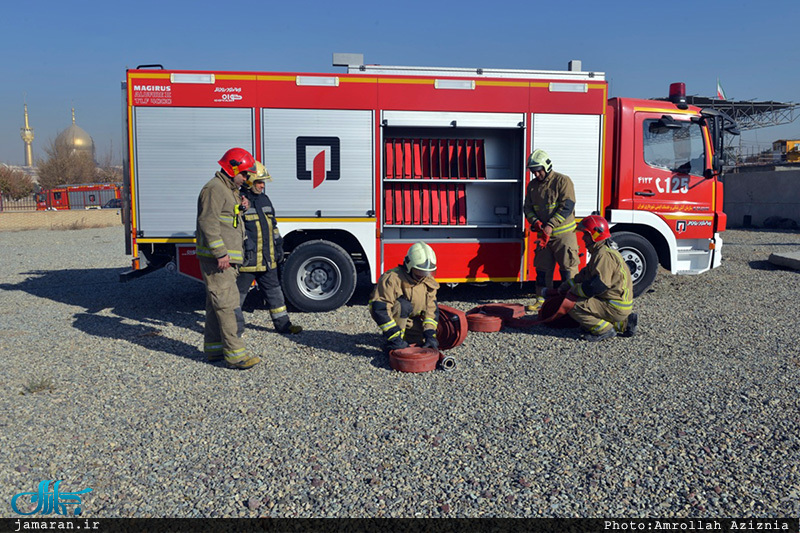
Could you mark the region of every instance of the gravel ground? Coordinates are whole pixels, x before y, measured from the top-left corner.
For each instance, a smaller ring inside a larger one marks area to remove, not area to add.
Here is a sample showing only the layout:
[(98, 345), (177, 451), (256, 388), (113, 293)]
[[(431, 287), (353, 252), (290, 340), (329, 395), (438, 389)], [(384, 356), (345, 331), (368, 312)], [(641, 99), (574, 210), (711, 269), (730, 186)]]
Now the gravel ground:
[[(651, 291), (636, 300), (640, 334), (595, 344), (580, 341), (576, 330), (532, 329), (470, 334), (463, 345), (450, 352), (459, 359), (456, 371), (406, 374), (393, 371), (379, 349), (380, 337), (365, 308), (371, 286), (363, 279), (350, 305), (331, 313), (291, 315), (307, 331), (289, 338), (274, 333), (265, 310), (248, 312), (247, 346), (264, 356), (266, 362), (244, 373), (205, 363), (201, 350), (205, 295), (199, 283), (161, 271), (124, 285), (116, 280), (128, 264), (120, 227), (67, 231), (0, 232), (0, 378), (0, 483), (6, 503), (16, 493), (33, 491), (41, 479), (62, 479), (62, 490), (94, 489), (83, 498), (84, 515), (98, 517), (551, 517), (795, 517), (800, 515), (800, 342), (796, 304), (800, 272), (775, 268), (766, 261), (771, 251), (800, 252), (800, 233), (775, 231), (727, 231), (723, 267), (699, 276), (659, 275)], [(463, 310), (485, 302), (530, 302), (523, 288), (458, 287), (440, 291), (440, 301)], [(1, 505), (0, 516), (14, 517), (9, 505)]]

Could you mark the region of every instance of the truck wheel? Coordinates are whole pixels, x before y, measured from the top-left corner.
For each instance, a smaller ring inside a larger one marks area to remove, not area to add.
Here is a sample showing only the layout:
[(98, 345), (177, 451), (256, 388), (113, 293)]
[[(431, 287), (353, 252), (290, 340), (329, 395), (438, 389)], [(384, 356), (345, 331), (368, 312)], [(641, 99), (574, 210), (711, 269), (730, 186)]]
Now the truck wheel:
[(618, 250), (628, 266), (632, 276), (634, 297), (637, 297), (648, 289), (655, 279), (659, 265), (657, 253), (651, 243), (638, 234), (629, 232), (620, 232), (612, 235), (612, 239), (618, 244)]
[(356, 282), (356, 269), (351, 257), (343, 248), (331, 242), (322, 240), (314, 240), (302, 244), (293, 250), (285, 262), (283, 269), (282, 283), (286, 299), (299, 310), (309, 312), (328, 311), (336, 309), (346, 303), (354, 293)]

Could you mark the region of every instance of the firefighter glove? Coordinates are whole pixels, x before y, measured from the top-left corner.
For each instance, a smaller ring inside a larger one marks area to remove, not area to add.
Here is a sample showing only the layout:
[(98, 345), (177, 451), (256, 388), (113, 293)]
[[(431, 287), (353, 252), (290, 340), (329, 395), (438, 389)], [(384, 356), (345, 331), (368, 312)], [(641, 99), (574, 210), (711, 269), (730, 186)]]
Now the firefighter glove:
[(543, 230), (543, 226), (540, 220), (535, 220), (537, 221), (533, 222), (532, 227), (533, 230), (538, 232)]
[(550, 239), (551, 235), (548, 233), (542, 232), (541, 243), (542, 248), (546, 247)]
[(403, 349), (408, 347), (410, 345), (399, 335), (387, 341), (386, 346), (387, 351)]
[(424, 341), (422, 345), (423, 348), (430, 348), (438, 350), (439, 346), (438, 338), (437, 340), (436, 335), (436, 331), (432, 329), (424, 330)]

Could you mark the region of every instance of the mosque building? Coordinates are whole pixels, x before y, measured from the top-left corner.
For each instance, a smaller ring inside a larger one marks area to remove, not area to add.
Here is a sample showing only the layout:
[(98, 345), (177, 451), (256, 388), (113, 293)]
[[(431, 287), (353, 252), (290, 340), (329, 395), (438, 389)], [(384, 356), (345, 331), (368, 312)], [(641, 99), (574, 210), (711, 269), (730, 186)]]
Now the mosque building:
[[(59, 133), (55, 141), (55, 146), (71, 153), (82, 153), (88, 155), (95, 162), (95, 145), (91, 136), (83, 129), (76, 124), (75, 109), (72, 107), (72, 124), (67, 128)], [(34, 129), (30, 124), (27, 103), (24, 103), (24, 126), (20, 128), (20, 135), (24, 145), (23, 166), (9, 165), (3, 165), (9, 168), (23, 171), (38, 182), (36, 168), (33, 153)]]
[(55, 143), (56, 147), (68, 150), (72, 153), (87, 154), (94, 162), (95, 158), (95, 146), (92, 137), (84, 130), (76, 124), (75, 115), (75, 109), (72, 107), (72, 125), (60, 133), (56, 138)]

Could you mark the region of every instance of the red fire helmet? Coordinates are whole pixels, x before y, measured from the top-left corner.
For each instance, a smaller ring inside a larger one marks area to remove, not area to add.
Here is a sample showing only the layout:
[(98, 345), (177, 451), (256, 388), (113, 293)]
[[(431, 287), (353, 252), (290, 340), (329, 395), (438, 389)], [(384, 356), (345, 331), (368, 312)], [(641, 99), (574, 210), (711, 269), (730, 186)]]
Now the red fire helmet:
[(242, 148), (232, 148), (227, 151), (218, 162), (223, 170), (227, 173), (229, 177), (233, 177), (242, 172), (256, 173), (256, 162), (254, 157), (246, 150)]
[(582, 219), (577, 228), (587, 233), (593, 242), (598, 242), (610, 238), (610, 230), (608, 222), (602, 217), (598, 215), (591, 215)]

